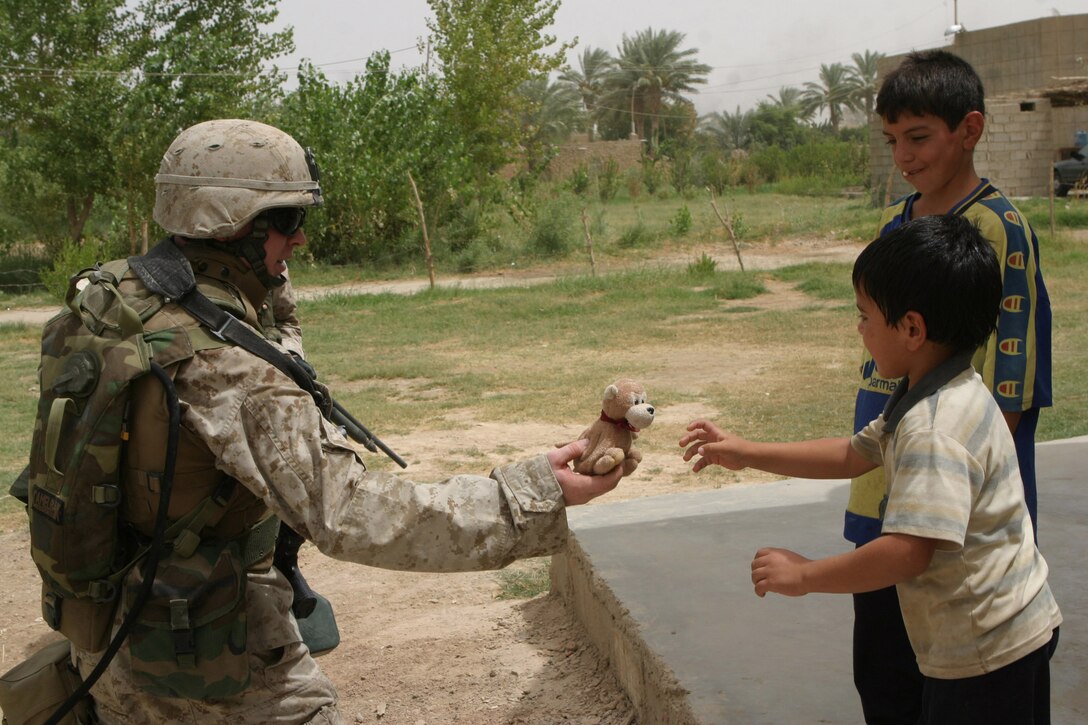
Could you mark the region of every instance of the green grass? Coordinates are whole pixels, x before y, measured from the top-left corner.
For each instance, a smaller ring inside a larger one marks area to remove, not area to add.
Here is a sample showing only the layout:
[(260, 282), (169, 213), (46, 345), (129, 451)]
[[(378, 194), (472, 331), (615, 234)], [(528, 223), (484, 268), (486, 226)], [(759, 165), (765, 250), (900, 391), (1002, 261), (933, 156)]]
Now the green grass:
[[(644, 271), (597, 277), (570, 277), (542, 287), (481, 290), (436, 289), (410, 296), (388, 295), (331, 298), (302, 304), (300, 314), (306, 325), (305, 345), (314, 365), (349, 409), (365, 411), (370, 420), (381, 420), (383, 429), (400, 433), (442, 423), (441, 413), (468, 407), (478, 408), (481, 418), (496, 420), (568, 420), (584, 414), (585, 401), (599, 394), (600, 381), (620, 376), (650, 346), (665, 348), (684, 339), (689, 330), (671, 321), (696, 313), (719, 319), (723, 301), (752, 298), (764, 289), (757, 275), (732, 272), (693, 276), (683, 272)], [(440, 394), (422, 394), (438, 387)]]
[[(614, 258), (633, 259), (650, 256), (662, 243), (677, 249), (697, 250), (706, 243), (728, 241), (730, 237), (715, 214), (706, 190), (693, 190), (685, 196), (671, 195), (665, 198), (644, 194), (632, 199), (624, 192), (606, 204), (593, 198), (572, 197), (566, 205), (576, 217), (585, 208), (596, 253), (603, 259)], [(735, 231), (742, 242), (776, 245), (780, 240), (815, 237), (859, 241), (869, 240), (876, 231), (878, 213), (864, 200), (829, 197), (801, 197), (772, 193), (751, 194), (744, 190), (737, 190), (715, 199), (719, 212), (732, 218)], [(527, 234), (527, 228), (509, 216), (499, 218), (498, 237), (518, 240)], [(682, 233), (677, 233), (672, 222), (686, 207), (691, 218), (690, 227)], [(515, 250), (503, 258), (507, 265), (512, 261), (525, 263), (530, 255)], [(570, 254), (576, 256), (582, 254), (580, 246)], [(583, 239), (579, 222), (579, 240)]]
[(548, 591), (550, 587), (550, 557), (544, 557), (520, 561), (497, 573), (500, 590), (496, 598), (501, 600), (518, 599), (528, 599)]
[(34, 413), (37, 402), (37, 367), (40, 348), (40, 330), (23, 325), (0, 325), (0, 349), (4, 349), (4, 355), (0, 357), (0, 408), (5, 412), (0, 418), (0, 514), (22, 507), (6, 495), (10, 484), (27, 463), (34, 423)]
[(777, 279), (795, 284), (796, 288), (820, 300), (839, 300), (852, 305), (854, 300), (850, 266), (842, 265), (810, 263), (782, 268), (771, 273)]

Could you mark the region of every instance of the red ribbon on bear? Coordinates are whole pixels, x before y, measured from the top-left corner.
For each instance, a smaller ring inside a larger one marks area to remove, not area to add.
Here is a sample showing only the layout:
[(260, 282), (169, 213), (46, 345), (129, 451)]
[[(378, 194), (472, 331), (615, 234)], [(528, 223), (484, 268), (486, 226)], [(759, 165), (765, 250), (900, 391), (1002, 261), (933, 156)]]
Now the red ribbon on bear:
[(630, 422), (625, 419), (615, 419), (607, 415), (603, 409), (599, 419), (605, 422), (610, 423), (619, 427), (635, 433), (639, 432), (639, 429), (631, 425)]

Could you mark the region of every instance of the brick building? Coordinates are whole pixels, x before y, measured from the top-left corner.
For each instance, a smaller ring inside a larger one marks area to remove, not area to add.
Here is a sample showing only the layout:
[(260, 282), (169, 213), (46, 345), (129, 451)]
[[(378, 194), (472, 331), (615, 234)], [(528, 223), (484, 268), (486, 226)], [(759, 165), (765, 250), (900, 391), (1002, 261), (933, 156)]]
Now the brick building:
[[(1044, 18), (983, 30), (960, 32), (947, 49), (971, 63), (981, 77), (986, 93), (986, 130), (975, 154), (976, 169), (982, 177), (991, 179), (1008, 196), (1046, 196), (1049, 192), (1051, 164), (1071, 152), (1076, 131), (1088, 130), (1088, 13)], [(888, 192), (894, 199), (912, 190), (895, 170), (877, 118), (870, 126), (870, 171), (874, 203), (881, 204)], [(902, 55), (885, 57), (880, 64), (880, 77), (901, 63)]]

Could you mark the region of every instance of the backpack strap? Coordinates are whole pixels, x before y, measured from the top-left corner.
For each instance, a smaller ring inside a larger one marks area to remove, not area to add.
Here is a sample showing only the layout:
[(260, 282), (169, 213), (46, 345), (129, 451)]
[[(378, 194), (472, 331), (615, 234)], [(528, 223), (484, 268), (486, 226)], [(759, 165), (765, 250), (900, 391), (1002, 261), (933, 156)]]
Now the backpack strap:
[(188, 260), (171, 238), (165, 238), (143, 257), (129, 257), (129, 264), (150, 291), (178, 304), (197, 319), (213, 338), (234, 344), (263, 359), (289, 377), (312, 397), (320, 410), (327, 409), (326, 395), (314, 384), (313, 379), (292, 356), (279, 350), (246, 323), (221, 309), (198, 289), (192, 268)]

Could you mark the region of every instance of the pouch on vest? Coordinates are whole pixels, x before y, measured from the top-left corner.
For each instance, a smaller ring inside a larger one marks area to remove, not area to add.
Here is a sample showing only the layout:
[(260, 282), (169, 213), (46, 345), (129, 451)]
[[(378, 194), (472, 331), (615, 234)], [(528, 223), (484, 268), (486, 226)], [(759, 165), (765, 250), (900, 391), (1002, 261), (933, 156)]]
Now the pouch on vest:
[(117, 278), (108, 265), (84, 270), (72, 278), (66, 300), (68, 309), (50, 320), (43, 329), (41, 362), (39, 369), (40, 394), (29, 465), (28, 498), (32, 556), (43, 579), (43, 619), (81, 649), (95, 652), (105, 648), (117, 601), (119, 575), (132, 555), (119, 533), (120, 466), (125, 430), (125, 414), (130, 383), (150, 370), (152, 350), (144, 338), (141, 318), (124, 300), (117, 289)]
[[(189, 556), (173, 552), (162, 560), (155, 575), (150, 597), (139, 614), (128, 637), (133, 682), (141, 690), (157, 696), (208, 699), (228, 697), (244, 690), (249, 682), (245, 602), (246, 574), (244, 557), (238, 539), (226, 542), (204, 542)], [(125, 580), (125, 610), (129, 607), (136, 591), (142, 586), (142, 572), (134, 568)]]
[[(2, 708), (4, 725), (42, 725), (54, 712), (81, 684), (80, 676), (71, 663), (71, 644), (66, 640), (61, 640), (48, 645), (0, 677), (0, 708)], [(90, 698), (84, 698), (60, 720), (59, 725), (89, 725), (96, 722)]]

